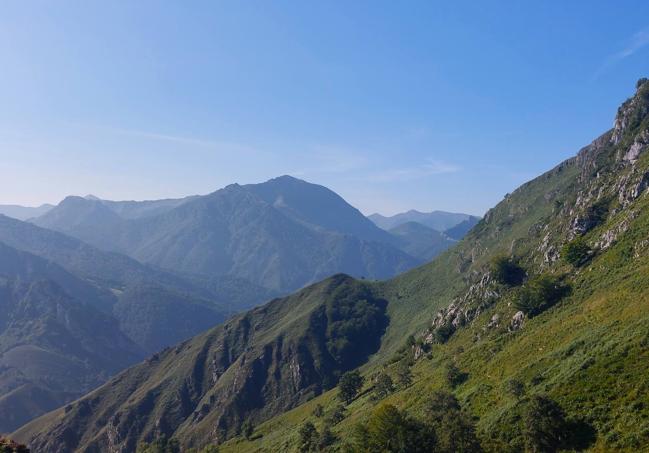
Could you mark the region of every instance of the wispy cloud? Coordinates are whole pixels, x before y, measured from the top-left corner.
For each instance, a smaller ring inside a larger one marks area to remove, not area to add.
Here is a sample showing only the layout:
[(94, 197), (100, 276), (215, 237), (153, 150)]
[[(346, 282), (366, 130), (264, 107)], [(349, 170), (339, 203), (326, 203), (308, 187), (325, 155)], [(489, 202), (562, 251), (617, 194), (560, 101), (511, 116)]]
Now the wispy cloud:
[(366, 154), (358, 150), (343, 146), (335, 145), (311, 145), (306, 152), (296, 157), (297, 160), (304, 160), (305, 165), (290, 172), (293, 176), (303, 176), (313, 174), (342, 174), (357, 171), (366, 167), (371, 160)]
[(215, 141), (214, 141), (182, 136), (164, 134), (153, 132), (114, 128), (110, 128), (111, 131), (121, 135), (144, 138), (159, 141), (170, 142), (189, 145), (205, 147), (218, 147), (223, 144)]
[(398, 168), (375, 172), (367, 175), (362, 179), (373, 182), (390, 182), (409, 181), (441, 174), (455, 173), (461, 170), (459, 166), (449, 163), (430, 159), (421, 165), (414, 167)]
[(593, 75), (593, 79), (597, 79), (601, 74), (617, 63), (625, 59), (630, 57), (649, 45), (649, 27), (635, 33), (627, 42), (625, 46), (620, 51), (608, 56), (604, 62)]

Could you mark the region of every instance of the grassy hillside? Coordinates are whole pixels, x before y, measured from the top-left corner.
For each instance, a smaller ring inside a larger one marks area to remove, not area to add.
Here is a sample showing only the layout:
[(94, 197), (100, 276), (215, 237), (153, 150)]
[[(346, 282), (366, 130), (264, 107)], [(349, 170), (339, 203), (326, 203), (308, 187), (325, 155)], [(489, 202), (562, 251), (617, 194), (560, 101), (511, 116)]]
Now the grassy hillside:
[[(396, 378), (401, 361), (412, 363), (413, 385), (398, 389), (379, 403), (372, 396), (372, 379), (368, 380), (360, 397), (346, 408), (346, 417), (331, 429), (338, 440), (330, 449), (343, 449), (353, 436), (355, 426), (368, 419), (379, 404), (391, 403), (418, 417), (424, 417), (424, 407), (435, 390), (453, 391), (467, 413), (476, 418), (481, 445), (487, 451), (520, 451), (525, 449), (523, 412), (532, 395), (548, 395), (560, 404), (571, 423), (572, 437), (562, 448), (599, 451), (645, 451), (649, 442), (649, 395), (647, 391), (649, 324), (649, 200), (646, 189), (649, 178), (649, 155), (629, 151), (646, 149), (649, 142), (649, 82), (619, 110), (615, 128), (581, 151), (579, 155), (518, 189), (487, 214), (484, 220), (457, 246), (430, 264), (381, 285), (391, 322), (382, 341), (381, 349), (362, 370), (368, 378), (381, 371)], [(300, 407), (258, 426), (250, 442), (237, 437), (223, 446), (222, 451), (299, 451), (299, 427), (309, 420), (321, 431), (340, 402), (334, 389)], [(559, 277), (571, 290), (568, 296), (536, 316), (522, 316), (522, 327), (514, 322), (522, 296), (539, 273)], [(512, 256), (528, 274), (522, 286), (512, 287), (496, 282), (490, 264), (498, 255)], [(568, 264), (565, 244), (585, 243), (585, 260)], [(461, 383), (452, 386), (447, 375), (451, 363), (461, 373)], [(403, 336), (413, 332), (416, 344), (408, 346)], [(324, 407), (324, 418), (313, 415), (317, 405)], [(518, 396), (511, 393), (511, 382), (518, 383)], [(442, 331), (449, 338), (441, 342), (435, 334)]]

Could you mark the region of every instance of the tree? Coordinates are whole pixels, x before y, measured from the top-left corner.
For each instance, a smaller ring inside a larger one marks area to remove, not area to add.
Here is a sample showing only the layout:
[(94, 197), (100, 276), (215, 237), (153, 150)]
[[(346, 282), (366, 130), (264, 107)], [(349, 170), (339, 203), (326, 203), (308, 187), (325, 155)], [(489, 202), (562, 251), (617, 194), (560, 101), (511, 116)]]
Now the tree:
[(453, 388), (459, 385), (465, 381), (467, 377), (467, 374), (461, 371), (454, 363), (450, 363), (446, 368), (446, 379), (448, 384)]
[(398, 362), (396, 372), (397, 382), (400, 387), (403, 388), (409, 387), (412, 383), (412, 372), (410, 366), (406, 360), (402, 360)]
[(530, 400), (526, 406), (523, 414), (524, 430), (524, 435), (528, 449), (533, 452), (553, 452), (557, 451), (565, 440), (567, 436), (566, 428), (567, 424), (563, 410), (555, 401), (544, 395), (535, 395)]
[(317, 447), (320, 451), (324, 451), (328, 447), (336, 442), (337, 438), (333, 433), (330, 428), (326, 423), (322, 431), (319, 436), (317, 443)]
[(416, 341), (414, 336), (413, 335), (409, 335), (407, 338), (407, 342), (406, 343), (408, 347), (412, 347), (416, 345)]
[(216, 445), (208, 445), (208, 446), (201, 450), (200, 449), (200, 453), (219, 453), (219, 447)]
[(431, 423), (436, 424), (440, 423), (447, 413), (460, 411), (461, 407), (456, 397), (451, 393), (443, 391), (437, 391), (432, 394), (425, 407), (425, 413), (427, 418)]
[(475, 432), (475, 425), (469, 416), (462, 411), (459, 402), (452, 393), (438, 391), (432, 395), (425, 408), (425, 413), (427, 418), (425, 422), (429, 424), (435, 432), (437, 436), (437, 451), (450, 453), (459, 452), (469, 453), (481, 451), (481, 447)]
[(251, 419), (246, 419), (242, 425), (241, 428), (241, 433), (248, 441), (251, 438), (254, 432), (254, 426), (250, 420)]
[(137, 453), (181, 453), (180, 446), (179, 442), (174, 438), (169, 439), (165, 436), (162, 436), (154, 441), (150, 444), (144, 443), (140, 444), (137, 449)]
[(315, 417), (320, 418), (324, 415), (324, 409), (322, 405), (318, 403), (314, 408), (312, 412), (312, 413)]
[(518, 380), (514, 379), (509, 379), (505, 384), (506, 391), (517, 399), (520, 399), (525, 393), (525, 384)]
[(517, 286), (524, 282), (526, 275), (525, 270), (512, 258), (505, 255), (498, 255), (492, 259), (490, 266), (490, 271), (495, 280), (500, 283), (509, 286)]
[(333, 410), (326, 419), (325, 422), (331, 425), (335, 425), (341, 422), (346, 416), (345, 411), (346, 413), (345, 407), (341, 404), (337, 404)]
[(530, 317), (538, 315), (555, 304), (570, 292), (570, 286), (563, 283), (560, 278), (552, 275), (545, 274), (536, 277), (528, 282), (521, 290), (515, 304), (516, 307)]
[(387, 374), (382, 372), (377, 376), (374, 388), (374, 395), (373, 395), (376, 400), (380, 400), (386, 397), (394, 391), (394, 386), (392, 378)]
[(355, 399), (363, 385), (364, 379), (357, 370), (343, 373), (338, 385), (339, 389), (339, 398), (347, 404), (349, 404)]
[(591, 249), (583, 238), (579, 237), (569, 242), (562, 247), (561, 255), (565, 261), (575, 267), (579, 267), (587, 263), (591, 256)]
[(300, 445), (299, 448), (301, 452), (308, 452), (313, 451), (316, 447), (318, 440), (318, 433), (314, 425), (309, 421), (308, 421), (302, 425), (299, 430), (299, 441)]
[(377, 408), (370, 417), (366, 426), (367, 440), (367, 451), (378, 452), (432, 452), (436, 443), (434, 431), (427, 426), (411, 418), (392, 405), (386, 404)]

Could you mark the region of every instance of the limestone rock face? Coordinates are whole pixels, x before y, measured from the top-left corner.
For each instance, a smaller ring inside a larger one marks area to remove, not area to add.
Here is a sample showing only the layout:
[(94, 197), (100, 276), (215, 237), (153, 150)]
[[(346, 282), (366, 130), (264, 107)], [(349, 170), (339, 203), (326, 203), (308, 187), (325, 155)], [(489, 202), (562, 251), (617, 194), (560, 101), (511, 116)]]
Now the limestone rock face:
[(521, 311), (517, 311), (514, 315), (511, 320), (509, 328), (509, 331), (513, 332), (521, 329), (523, 326), (525, 318), (525, 314)]

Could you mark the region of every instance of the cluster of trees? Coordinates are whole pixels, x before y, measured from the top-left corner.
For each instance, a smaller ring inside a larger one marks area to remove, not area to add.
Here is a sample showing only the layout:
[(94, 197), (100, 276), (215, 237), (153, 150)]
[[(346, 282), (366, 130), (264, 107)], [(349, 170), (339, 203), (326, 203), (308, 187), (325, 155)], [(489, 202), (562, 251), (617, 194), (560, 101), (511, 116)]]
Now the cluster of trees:
[(30, 453), (30, 449), (29, 449), (24, 445), (17, 443), (12, 440), (2, 436), (0, 436), (0, 453)]
[(319, 452), (327, 450), (329, 446), (333, 445), (337, 441), (337, 437), (333, 433), (329, 424), (325, 423), (321, 432), (318, 431), (313, 423), (307, 420), (300, 428), (299, 433), (299, 451), (303, 453)]
[(361, 285), (348, 286), (344, 285), (335, 289), (328, 299), (320, 314), (326, 321), (326, 346), (329, 353), (340, 369), (352, 369), (360, 365), (365, 357), (377, 350), (380, 344), (380, 338), (388, 324), (388, 319), (384, 309), (388, 303), (384, 300), (375, 298), (369, 289)]
[(181, 449), (179, 442), (173, 438), (170, 439), (165, 436), (163, 436), (150, 443), (141, 443), (137, 449), (137, 453), (219, 453), (219, 448), (215, 445), (211, 445), (207, 446), (202, 449), (189, 449), (191, 450)]
[[(372, 390), (372, 399), (376, 401), (384, 399), (398, 388), (406, 388), (412, 384), (412, 377), (411, 364), (407, 359), (403, 359), (396, 363), (394, 373), (395, 379), (385, 370), (380, 372), (372, 378), (373, 385)], [(365, 380), (363, 376), (356, 370), (343, 374), (338, 384), (339, 392), (339, 398), (346, 404), (350, 404), (359, 394), (364, 384)]]
[(473, 419), (462, 410), (458, 401), (452, 394), (443, 392), (436, 392), (431, 397), (426, 406), (424, 418), (416, 418), (390, 404), (384, 404), (376, 408), (366, 423), (361, 423), (355, 426), (351, 441), (346, 444), (344, 449), (351, 453), (380, 452), (410, 452), (414, 453), (423, 452), (464, 452), (468, 453), (481, 451), (480, 444), (476, 435)]
[(570, 286), (564, 282), (561, 277), (548, 274), (544, 274), (533, 278), (526, 283), (521, 289), (515, 302), (516, 307), (530, 317), (536, 316), (554, 305), (558, 302), (570, 292)]
[(579, 237), (569, 242), (563, 246), (561, 253), (562, 258), (568, 263), (575, 267), (580, 267), (587, 263), (592, 258), (592, 250), (583, 237)]
[(491, 260), (490, 267), (490, 272), (494, 279), (499, 283), (512, 287), (521, 285), (524, 281), (527, 275), (527, 274), (524, 268), (520, 266), (517, 260), (511, 257), (504, 255), (498, 255)]

